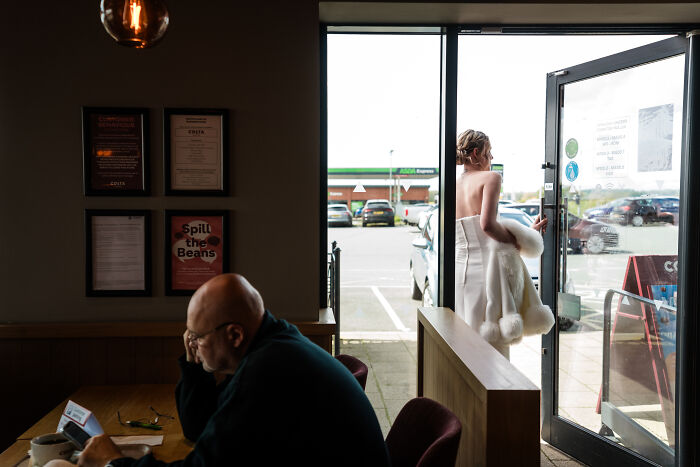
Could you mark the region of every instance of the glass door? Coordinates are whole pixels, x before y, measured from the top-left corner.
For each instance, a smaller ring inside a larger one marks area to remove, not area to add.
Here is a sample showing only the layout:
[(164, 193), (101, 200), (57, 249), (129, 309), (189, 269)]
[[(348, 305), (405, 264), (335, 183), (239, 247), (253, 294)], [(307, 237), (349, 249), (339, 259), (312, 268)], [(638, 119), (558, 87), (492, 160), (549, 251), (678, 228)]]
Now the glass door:
[(678, 269), (678, 248), (681, 195), (681, 168), (685, 116), (684, 97), (686, 39), (679, 36), (547, 75), (547, 153), (545, 189), (545, 209), (552, 227), (546, 234), (547, 252), (543, 258), (542, 295), (557, 314), (557, 326), (543, 341), (543, 439), (591, 465), (675, 465), (676, 340)]

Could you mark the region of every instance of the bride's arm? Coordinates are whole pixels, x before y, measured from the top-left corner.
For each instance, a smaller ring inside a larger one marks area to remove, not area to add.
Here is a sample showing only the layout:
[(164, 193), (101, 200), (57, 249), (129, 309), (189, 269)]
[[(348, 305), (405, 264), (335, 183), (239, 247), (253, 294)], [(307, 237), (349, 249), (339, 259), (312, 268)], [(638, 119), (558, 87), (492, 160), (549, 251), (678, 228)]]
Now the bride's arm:
[(519, 249), (519, 246), (514, 236), (497, 221), (498, 209), (498, 202), (500, 194), (501, 182), (501, 177), (499, 173), (495, 172), (488, 172), (485, 176), (486, 179), (483, 188), (482, 205), (480, 223), (483, 230), (488, 236), (502, 243), (510, 243), (514, 245)]

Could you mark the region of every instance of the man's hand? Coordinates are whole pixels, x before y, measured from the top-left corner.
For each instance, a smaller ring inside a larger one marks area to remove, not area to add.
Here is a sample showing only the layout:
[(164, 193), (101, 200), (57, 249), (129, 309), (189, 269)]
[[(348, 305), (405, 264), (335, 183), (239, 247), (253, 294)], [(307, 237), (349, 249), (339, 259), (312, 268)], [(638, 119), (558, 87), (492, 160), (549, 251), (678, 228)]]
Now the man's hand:
[(193, 362), (199, 364), (200, 361), (190, 343), (190, 337), (189, 339), (190, 331), (186, 330), (183, 336), (186, 358), (187, 362)]
[(103, 467), (112, 460), (124, 457), (119, 449), (111, 440), (108, 435), (103, 434), (92, 437), (88, 440), (83, 451), (78, 458), (78, 465), (86, 467)]
[(534, 222), (531, 227), (536, 230), (545, 233), (548, 221), (548, 218), (545, 216), (542, 220), (539, 214), (535, 219)]

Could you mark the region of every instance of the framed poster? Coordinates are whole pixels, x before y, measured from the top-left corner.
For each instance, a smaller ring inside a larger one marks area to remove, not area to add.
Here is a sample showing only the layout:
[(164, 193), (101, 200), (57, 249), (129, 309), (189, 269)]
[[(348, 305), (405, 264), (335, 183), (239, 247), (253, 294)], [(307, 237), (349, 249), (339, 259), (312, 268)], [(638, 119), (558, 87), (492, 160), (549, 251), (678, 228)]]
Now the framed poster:
[(227, 177), (228, 171), (228, 111), (224, 109), (195, 109), (165, 108), (164, 113), (164, 151), (165, 195), (210, 196), (226, 196), (228, 189)]
[(86, 241), (86, 296), (151, 296), (151, 253), (150, 210), (85, 210)]
[(165, 253), (166, 263), (166, 295), (191, 295), (197, 288), (210, 279), (215, 276), (228, 271), (228, 211), (178, 211), (166, 210), (165, 215), (166, 249)]
[(149, 110), (142, 108), (110, 108), (82, 107), (83, 129), (83, 156), (84, 190), (85, 195), (104, 195), (109, 196), (148, 195), (148, 186)]

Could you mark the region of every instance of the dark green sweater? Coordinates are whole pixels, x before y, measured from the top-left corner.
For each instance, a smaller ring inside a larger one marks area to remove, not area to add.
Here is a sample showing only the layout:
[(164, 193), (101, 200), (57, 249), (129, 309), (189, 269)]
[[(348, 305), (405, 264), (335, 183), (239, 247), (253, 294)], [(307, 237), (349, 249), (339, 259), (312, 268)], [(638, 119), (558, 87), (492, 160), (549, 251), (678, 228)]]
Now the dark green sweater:
[[(198, 365), (179, 359), (182, 375), (176, 389), (178, 409), (185, 437), (197, 441), (194, 450), (183, 460), (166, 465), (178, 466), (300, 465), (307, 466), (389, 466), (388, 455), (376, 416), (363, 390), (348, 370), (334, 358), (300, 334), (296, 327), (283, 320), (277, 320), (266, 310), (261, 327), (235, 373), (217, 386), (213, 377)], [(137, 461), (122, 459), (112, 462), (116, 466), (160, 466), (165, 464), (149, 455)]]

